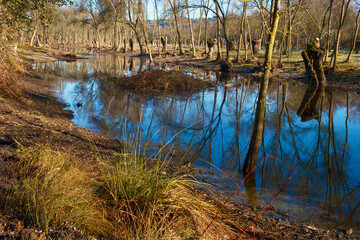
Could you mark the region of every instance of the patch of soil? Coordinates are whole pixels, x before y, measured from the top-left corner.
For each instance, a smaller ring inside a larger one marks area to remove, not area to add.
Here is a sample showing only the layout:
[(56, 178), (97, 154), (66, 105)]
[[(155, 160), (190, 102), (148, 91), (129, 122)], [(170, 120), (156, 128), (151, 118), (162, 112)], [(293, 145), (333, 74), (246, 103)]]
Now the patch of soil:
[(118, 79), (114, 79), (122, 88), (133, 90), (140, 93), (155, 94), (163, 94), (164, 92), (169, 94), (182, 94), (185, 92), (193, 92), (200, 89), (211, 87), (214, 85), (210, 82), (200, 80), (192, 77), (179, 71), (171, 70), (172, 71), (162, 70), (152, 70), (148, 71), (145, 71), (129, 77), (122, 77)]

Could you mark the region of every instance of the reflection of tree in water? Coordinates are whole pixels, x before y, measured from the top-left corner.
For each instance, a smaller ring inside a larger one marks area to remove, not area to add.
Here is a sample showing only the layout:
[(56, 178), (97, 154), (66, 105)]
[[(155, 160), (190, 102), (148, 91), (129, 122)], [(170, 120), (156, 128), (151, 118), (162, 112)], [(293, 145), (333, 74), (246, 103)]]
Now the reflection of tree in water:
[(300, 116), (302, 121), (308, 121), (312, 119), (318, 119), (319, 117), (319, 110), (320, 104), (322, 100), (325, 95), (325, 86), (321, 85), (319, 87), (309, 86), (308, 87), (306, 91), (300, 106), (297, 112), (297, 115)]

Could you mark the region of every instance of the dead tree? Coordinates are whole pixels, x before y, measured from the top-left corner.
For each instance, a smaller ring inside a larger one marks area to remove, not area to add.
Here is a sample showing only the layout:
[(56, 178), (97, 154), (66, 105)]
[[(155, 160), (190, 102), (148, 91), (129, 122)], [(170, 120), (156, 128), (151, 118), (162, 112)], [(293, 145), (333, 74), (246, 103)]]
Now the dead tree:
[(258, 53), (261, 49), (261, 39), (252, 39), (251, 42), (252, 46), (252, 50), (254, 55)]
[(207, 40), (207, 45), (209, 50), (207, 54), (207, 58), (212, 58), (212, 53), (213, 55), (214, 48), (217, 42), (217, 39), (215, 38), (211, 38)]
[(302, 50), (302, 55), (304, 62), (307, 76), (310, 81), (310, 84), (315, 84), (316, 86), (321, 85), (326, 85), (326, 78), (324, 72), (324, 70), (322, 64), (322, 60), (325, 50), (322, 48), (320, 48), (320, 41), (317, 37), (312, 43), (308, 44), (307, 49), (303, 51)]

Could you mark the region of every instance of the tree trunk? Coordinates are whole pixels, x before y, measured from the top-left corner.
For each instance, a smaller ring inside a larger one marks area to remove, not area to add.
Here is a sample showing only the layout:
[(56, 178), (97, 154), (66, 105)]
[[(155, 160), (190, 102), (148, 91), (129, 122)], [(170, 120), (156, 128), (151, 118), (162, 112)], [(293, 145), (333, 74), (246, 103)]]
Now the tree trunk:
[(134, 50), (134, 41), (131, 37), (129, 40), (130, 50), (130, 52), (133, 52)]
[(306, 70), (306, 73), (311, 84), (315, 83), (317, 87), (319, 84), (325, 86), (326, 84), (326, 79), (322, 65), (322, 60), (324, 53), (324, 49), (322, 49), (317, 45), (321, 44), (315, 40), (314, 42), (308, 45), (307, 49), (302, 52), (302, 55), (304, 62)]
[(349, 52), (347, 59), (345, 61), (346, 63), (350, 62), (351, 55), (355, 48), (356, 42), (357, 37), (359, 28), (359, 21), (360, 11), (359, 9), (356, 19), (356, 26), (353, 38), (352, 46)]
[(240, 21), (239, 28), (240, 26), (239, 33), (239, 37), (238, 48), (237, 53), (236, 62), (239, 62), (240, 60), (240, 55), (241, 45), (243, 34), (244, 26), (243, 21), (244, 23), (244, 17), (247, 7), (247, 3), (248, 2), (244, 1), (243, 6), (243, 10)]
[(216, 4), (215, 3), (216, 7), (217, 20), (216, 23), (216, 31), (217, 41), (216, 41), (217, 43), (217, 47), (218, 51), (216, 61), (221, 61), (222, 59), (221, 49), (220, 44), (220, 25), (219, 14), (218, 5)]
[(207, 30), (208, 18), (208, 10), (205, 10), (205, 30), (204, 28), (205, 34), (205, 42), (204, 47), (205, 49), (204, 54), (208, 53), (207, 52), (207, 43), (208, 41), (207, 36), (207, 32), (208, 28)]
[(332, 70), (334, 70), (336, 69), (337, 61), (337, 57), (339, 49), (342, 30), (342, 29), (348, 8), (351, 1), (352, 0), (347, 0), (347, 2), (346, 6), (345, 7), (345, 2), (346, 0), (342, 0), (342, 4), (340, 17), (339, 24), (336, 41), (335, 47), (333, 55), (333, 61)]
[(252, 51), (254, 55), (258, 53), (260, 51), (261, 47), (261, 41), (263, 40), (259, 39), (253, 39), (251, 40), (252, 46)]
[(327, 62), (328, 60), (328, 56), (330, 49), (330, 43), (331, 27), (331, 19), (332, 11), (332, 7), (334, 0), (332, 0), (330, 1), (329, 10), (328, 24), (327, 29), (327, 38), (325, 50), (325, 57), (324, 61)]
[[(204, 8), (201, 8), (200, 11), (199, 24), (198, 33), (198, 37), (197, 46), (199, 50), (200, 48), (201, 37), (201, 33), (202, 17), (203, 14)], [(203, 5), (203, 0), (201, 1), (201, 5)]]
[(192, 52), (192, 56), (195, 57), (196, 55), (195, 44), (194, 40), (194, 36), (193, 32), (191, 19), (190, 14), (188, 0), (186, 0), (186, 4), (188, 19), (190, 31), (191, 38)]
[(30, 45), (31, 46), (35, 45), (34, 44), (34, 42), (38, 28), (38, 26), (36, 23), (34, 31), (31, 38)]
[(167, 37), (161, 37), (162, 48), (162, 52), (166, 54), (167, 52)]
[(243, 173), (249, 173), (256, 165), (257, 160), (260, 148), (265, 119), (266, 109), (266, 97), (269, 79), (270, 77), (271, 63), (273, 48), (274, 43), (278, 26), (279, 18), (280, 6), (281, 0), (274, 0), (270, 2), (272, 2), (274, 7), (272, 14), (272, 18), (271, 29), (268, 37), (268, 41), (266, 49), (264, 65), (264, 69), (260, 85), (254, 123), (249, 148), (245, 160), (243, 168)]
[(210, 38), (212, 39), (208, 39), (207, 43), (206, 43), (208, 47), (209, 50), (207, 54), (207, 58), (212, 58), (213, 51), (217, 41), (217, 39)]

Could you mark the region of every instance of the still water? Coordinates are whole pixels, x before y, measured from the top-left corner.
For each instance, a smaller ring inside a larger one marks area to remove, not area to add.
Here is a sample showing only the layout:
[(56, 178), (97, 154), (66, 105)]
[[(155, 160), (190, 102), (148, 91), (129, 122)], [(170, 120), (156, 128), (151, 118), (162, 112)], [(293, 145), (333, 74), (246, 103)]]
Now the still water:
[[(197, 69), (150, 65), (144, 60), (112, 55), (107, 55), (88, 60), (72, 62), (39, 63), (34, 65), (35, 69), (44, 74), (45, 78), (52, 81), (58, 97), (68, 105), (67, 109), (77, 111), (73, 121), (78, 125), (89, 129), (94, 132), (120, 139), (127, 138), (135, 132), (140, 133), (143, 141), (148, 138), (147, 153), (156, 152), (160, 146), (166, 145), (174, 159), (193, 160), (196, 167), (200, 170), (199, 179), (210, 183), (225, 194), (230, 194), (243, 179), (242, 168), (250, 139), (255, 112), (258, 89), (257, 84), (240, 76), (206, 72)], [(237, 201), (266, 204), (283, 188), (282, 192), (272, 205), (289, 212), (296, 220), (309, 222), (326, 227), (345, 228), (352, 227), (358, 234), (360, 227), (360, 111), (360, 94), (355, 92), (324, 90), (312, 93), (305, 84), (293, 81), (283, 83), (271, 82), (269, 86), (267, 101), (266, 121), (259, 159), (263, 159), (255, 170), (255, 181), (249, 186), (241, 188), (234, 199)], [(117, 88), (113, 77), (130, 76), (142, 70), (159, 68), (182, 70), (186, 74), (218, 83), (216, 87), (189, 94), (167, 95), (152, 97)], [(227, 87), (229, 83), (237, 82), (235, 86)]]

